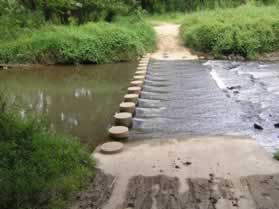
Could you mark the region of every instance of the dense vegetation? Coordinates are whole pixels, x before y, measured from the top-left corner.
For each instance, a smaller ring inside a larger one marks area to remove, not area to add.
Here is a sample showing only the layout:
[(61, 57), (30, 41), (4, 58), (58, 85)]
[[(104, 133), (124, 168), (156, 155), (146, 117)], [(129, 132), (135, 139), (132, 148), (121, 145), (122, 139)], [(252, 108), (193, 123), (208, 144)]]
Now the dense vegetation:
[(50, 132), (43, 122), (39, 122), (34, 119), (22, 119), (10, 112), (5, 110), (5, 106), (1, 104), (0, 119), (0, 209), (26, 209), (41, 208), (50, 209), (62, 209), (67, 205), (67, 201), (72, 193), (81, 189), (86, 178), (93, 175), (93, 164), (88, 152), (84, 150), (76, 140), (56, 135)]
[(274, 154), (274, 158), (279, 161), (279, 151), (278, 151)]
[[(276, 8), (269, 8), (243, 7), (239, 9), (220, 10), (220, 8), (236, 7), (252, 0), (56, 0), (6, 0), (0, 2), (0, 48), (0, 63), (101, 63), (131, 60), (144, 53), (153, 49), (155, 44), (155, 36), (150, 26), (141, 20), (140, 16), (147, 12), (152, 14), (156, 13), (192, 11), (219, 8), (219, 10), (204, 13), (200, 12), (191, 16), (187, 16), (182, 33), (185, 40), (195, 49), (208, 52), (212, 50), (214, 55), (233, 53), (238, 53), (245, 56), (251, 57), (257, 52), (270, 51), (276, 49), (277, 45), (270, 46), (276, 42), (275, 38), (262, 40), (271, 29), (274, 36), (276, 32)], [(264, 5), (275, 4), (278, 0), (253, 0), (257, 4)], [(217, 41), (209, 39), (224, 30), (225, 41), (221, 41), (222, 35)], [(125, 16), (131, 21), (114, 21), (119, 16)], [(252, 40), (247, 40), (250, 32), (254, 34)], [(259, 41), (254, 32), (262, 39)], [(237, 40), (229, 40), (241, 38), (241, 43)], [(261, 22), (267, 20), (267, 25)]]
[(198, 51), (214, 54), (213, 55), (218, 58), (223, 56), (221, 55), (239, 55), (250, 58), (255, 58), (258, 53), (269, 52), (275, 51), (279, 49), (279, 8), (275, 6), (264, 6), (258, 7), (250, 5), (246, 5), (233, 9), (219, 9), (211, 11), (203, 11), (191, 14), (186, 16), (182, 27), (181, 32), (185, 44)]
[(103, 22), (95, 23), (90, 23), (79, 26), (48, 26), (34, 32), (34, 33), (22, 36), (14, 41), (10, 41), (0, 45), (0, 62), (5, 63), (48, 63), (52, 64), (63, 63), (71, 64), (76, 63), (105, 63), (130, 60), (134, 59), (140, 55), (143, 55), (146, 51), (154, 49), (155, 45), (155, 34), (152, 28), (144, 22), (136, 18), (131, 18), (128, 20), (121, 20), (114, 23), (107, 23)]
[(120, 61), (131, 60), (155, 48), (155, 34), (152, 28), (142, 20), (137, 14), (133, 14), (133, 17), (123, 18), (119, 21), (115, 15), (128, 14), (129, 1), (104, 0), (90, 0), (78, 1), (74, 0), (70, 1), (66, 0), (55, 1), (27, 0), (9, 0), (0, 3), (0, 28), (1, 32), (0, 37), (0, 63), (49, 63), (53, 64), (60, 63), (104, 63)]

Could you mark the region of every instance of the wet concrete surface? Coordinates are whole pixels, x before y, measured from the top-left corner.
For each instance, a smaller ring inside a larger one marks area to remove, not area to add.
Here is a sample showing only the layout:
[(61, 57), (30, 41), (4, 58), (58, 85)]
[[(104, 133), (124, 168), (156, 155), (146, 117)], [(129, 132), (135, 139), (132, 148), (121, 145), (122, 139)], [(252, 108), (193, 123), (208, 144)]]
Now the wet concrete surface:
[[(279, 99), (279, 63), (236, 62), (224, 61), (198, 61), (176, 60), (171, 61), (161, 60), (152, 60), (149, 65), (147, 75), (139, 103), (133, 123), (133, 129), (131, 135), (133, 139), (144, 138), (152, 138), (191, 135), (248, 135), (253, 137), (270, 151), (272, 152), (277, 149), (279, 142), (279, 129), (275, 127), (279, 120), (279, 110), (277, 106)], [(259, 125), (263, 130), (256, 129), (254, 125)]]
[[(171, 177), (163, 175), (151, 176), (145, 176), (139, 175), (130, 179), (127, 187), (127, 191), (122, 203), (118, 205), (114, 205), (111, 209), (121, 209), (125, 208), (142, 209), (214, 209), (278, 209), (279, 205), (279, 199), (278, 201), (279, 192), (278, 188), (279, 184), (279, 175), (266, 175), (260, 176), (256, 175), (234, 179), (229, 179), (217, 178), (213, 175), (208, 176), (208, 178), (185, 178), (188, 190), (181, 192), (179, 191), (180, 185), (180, 180), (176, 177)], [(111, 194), (114, 184), (114, 176), (106, 175), (97, 169), (96, 177), (93, 181), (93, 186), (75, 196), (75, 204), (69, 209), (99, 209), (104, 207)]]
[(241, 110), (244, 112), (244, 116), (250, 124), (253, 124), (250, 135), (254, 138), (269, 151), (273, 152), (279, 148), (279, 131), (278, 127), (279, 117), (279, 62), (239, 62), (217, 61), (210, 61), (204, 64), (209, 66), (213, 75), (213, 77), (218, 85), (229, 98), (240, 106)]
[(128, 190), (124, 207), (131, 207), (135, 209), (154, 209), (152, 208), (161, 209), (191, 209), (195, 208), (200, 209), (231, 209), (235, 208), (250, 209), (277, 209), (279, 206), (278, 195), (279, 197), (278, 185), (279, 176), (254, 176), (244, 177), (240, 179), (229, 180), (220, 178), (216, 178), (212, 175), (206, 179), (201, 178), (185, 179), (185, 181), (188, 186), (188, 190), (183, 193), (179, 193), (179, 182), (178, 178), (160, 175), (151, 177), (137, 176), (132, 178), (128, 186)]
[[(233, 208), (246, 209), (277, 209), (279, 202), (279, 179), (278, 175), (279, 171), (279, 165), (277, 161), (271, 158), (269, 154), (253, 139), (242, 137), (221, 137), (198, 137), (178, 139), (172, 138), (163, 140), (159, 139), (134, 141), (126, 144), (123, 152), (113, 155), (105, 155), (97, 148), (93, 155), (97, 162), (98, 168), (106, 174), (115, 177), (116, 182), (109, 184), (115, 186), (107, 203), (100, 202), (99, 208), (106, 209), (121, 209), (130, 207), (134, 209), (202, 209), (208, 208), (217, 209), (229, 209)], [(100, 192), (101, 198), (104, 192)], [(105, 183), (99, 182), (100, 186)], [(79, 204), (82, 205), (83, 201)]]
[(115, 178), (114, 176), (108, 175), (103, 172), (99, 169), (96, 169), (94, 177), (91, 178), (87, 183), (86, 190), (78, 193), (74, 197), (72, 202), (73, 202), (69, 208), (70, 209), (98, 209), (106, 203), (110, 197), (113, 189), (114, 188)]

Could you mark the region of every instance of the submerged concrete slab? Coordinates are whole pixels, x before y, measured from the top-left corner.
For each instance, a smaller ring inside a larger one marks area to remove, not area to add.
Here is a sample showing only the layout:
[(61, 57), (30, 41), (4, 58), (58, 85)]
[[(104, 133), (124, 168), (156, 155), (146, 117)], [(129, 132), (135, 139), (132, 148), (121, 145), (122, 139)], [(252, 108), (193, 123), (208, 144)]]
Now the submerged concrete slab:
[[(247, 183), (243, 184), (239, 183), (243, 177), (258, 175), (271, 175), (279, 173), (279, 163), (269, 154), (253, 140), (243, 137), (188, 137), (190, 138), (165, 140), (146, 140), (140, 143), (136, 142), (126, 144), (125, 148), (122, 153), (112, 156), (104, 155), (97, 151), (93, 155), (97, 162), (98, 167), (107, 174), (114, 175), (117, 179), (115, 184), (115, 188), (109, 201), (104, 207), (112, 209), (125, 206), (129, 206), (128, 200), (130, 188), (127, 190), (130, 180), (136, 176), (149, 177), (164, 176), (177, 179), (179, 185), (176, 189), (182, 194), (189, 190), (189, 182), (184, 179), (190, 179), (194, 180), (201, 179), (206, 182), (211, 179), (222, 179), (222, 181), (229, 180), (233, 185), (230, 190), (235, 190), (234, 194), (241, 196), (244, 192), (250, 199), (243, 203), (243, 209), (257, 208), (252, 200), (250, 192), (247, 188)], [(228, 203), (219, 201), (217, 208), (224, 209), (231, 208), (226, 206)], [(201, 183), (199, 180), (193, 185), (197, 186)], [(141, 205), (134, 208), (139, 208), (144, 207)], [(139, 187), (144, 187), (144, 185), (139, 185)], [(205, 189), (202, 193), (207, 193)], [(203, 182), (201, 186), (205, 186)]]

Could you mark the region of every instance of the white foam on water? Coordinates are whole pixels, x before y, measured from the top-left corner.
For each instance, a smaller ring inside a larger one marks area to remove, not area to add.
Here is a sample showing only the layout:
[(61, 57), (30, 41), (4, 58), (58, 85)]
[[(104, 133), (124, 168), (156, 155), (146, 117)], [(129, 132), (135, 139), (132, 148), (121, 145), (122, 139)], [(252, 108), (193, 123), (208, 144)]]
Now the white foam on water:
[(210, 73), (210, 74), (215, 81), (217, 85), (220, 89), (226, 89), (226, 85), (225, 84), (219, 76), (216, 71), (216, 70), (213, 69)]
[(209, 66), (211, 66), (212, 70), (211, 70), (210, 74), (215, 81), (217, 85), (220, 89), (226, 89), (226, 85), (225, 84), (220, 77), (215, 69), (213, 69), (214, 64), (215, 63), (211, 61), (208, 61), (202, 65)]

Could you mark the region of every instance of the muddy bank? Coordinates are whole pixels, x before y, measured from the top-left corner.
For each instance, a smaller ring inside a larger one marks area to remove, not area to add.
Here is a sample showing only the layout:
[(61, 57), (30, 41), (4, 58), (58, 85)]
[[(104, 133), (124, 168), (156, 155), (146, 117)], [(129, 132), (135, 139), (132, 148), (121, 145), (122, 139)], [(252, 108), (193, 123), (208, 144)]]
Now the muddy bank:
[[(271, 206), (266, 208), (271, 209), (275, 209), (274, 205), (278, 204), (278, 183), (279, 165), (277, 161), (271, 158), (269, 154), (253, 140), (248, 138), (232, 137), (221, 137), (192, 137), (180, 139), (163, 139), (143, 140), (136, 142), (126, 143), (123, 152), (113, 155), (106, 155), (101, 153), (97, 150), (93, 155), (97, 162), (97, 166), (105, 173), (116, 177), (113, 191), (110, 193), (110, 197), (104, 205), (100, 206), (101, 209), (122, 209), (128, 207), (139, 209), (190, 209), (197, 208), (202, 209), (207, 208), (228, 209), (232, 208), (251, 209), (261, 209), (266, 207), (260, 208), (263, 202), (261, 194), (267, 199), (265, 205)], [(257, 193), (260, 187), (262, 189), (260, 193)]]
[(111, 195), (112, 191), (114, 187), (115, 179), (112, 175), (108, 175), (99, 169), (96, 169), (96, 173), (94, 177), (92, 177), (87, 186), (87, 190), (84, 191), (77, 194), (74, 198), (74, 202), (70, 208), (68, 209), (99, 209), (107, 202)]
[(137, 209), (170, 209), (191, 209), (195, 208), (200, 209), (228, 209), (232, 208), (251, 209), (277, 209), (279, 206), (279, 192), (278, 188), (279, 184), (279, 175), (252, 176), (229, 180), (230, 179), (217, 178), (216, 179), (212, 173), (207, 179), (201, 178), (195, 178), (185, 179), (188, 189), (185, 193), (179, 193), (179, 183), (178, 179), (160, 175), (152, 177), (137, 176), (132, 178), (129, 183), (125, 201), (122, 208), (130, 207)]
[[(257, 175), (233, 179), (216, 178), (212, 173), (206, 178), (186, 178), (185, 182), (187, 186), (187, 191), (180, 192), (180, 183), (178, 177), (169, 177), (164, 175), (152, 176), (134, 176), (129, 181), (125, 197), (122, 204), (116, 205), (110, 209), (121, 209), (125, 208), (142, 209), (204, 209), (254, 209), (278, 209), (279, 205), (279, 174), (273, 175)], [(111, 195), (114, 185), (115, 178), (110, 175), (106, 175), (98, 170), (95, 179), (88, 190), (78, 194), (75, 205), (69, 209), (100, 209), (104, 207)]]

